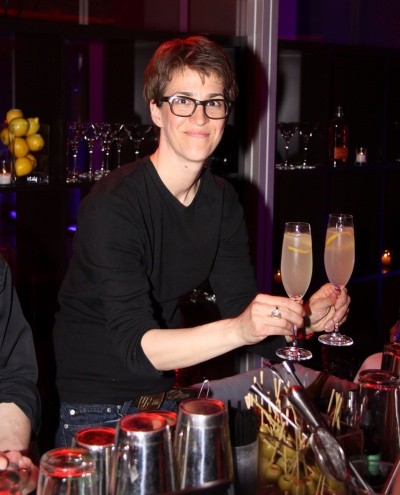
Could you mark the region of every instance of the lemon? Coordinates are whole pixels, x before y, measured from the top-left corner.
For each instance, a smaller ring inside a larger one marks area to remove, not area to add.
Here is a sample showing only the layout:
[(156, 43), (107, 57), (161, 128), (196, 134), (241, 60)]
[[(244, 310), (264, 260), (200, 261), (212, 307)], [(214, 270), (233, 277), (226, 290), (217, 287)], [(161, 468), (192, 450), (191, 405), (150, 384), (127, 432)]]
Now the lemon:
[(29, 124), (28, 120), (23, 118), (18, 117), (13, 119), (9, 122), (9, 128), (10, 132), (16, 136), (25, 136), (29, 128)]
[(23, 117), (23, 113), (22, 110), (15, 108), (11, 108), (6, 114), (6, 122), (9, 123), (15, 118), (21, 118)]
[(27, 119), (29, 124), (29, 126), (28, 130), (26, 134), (27, 136), (30, 135), (35, 134), (39, 131), (40, 127), (40, 122), (38, 117), (31, 117)]
[(33, 165), (31, 160), (27, 157), (21, 157), (16, 159), (14, 166), (16, 176), (19, 177), (27, 175), (31, 173), (33, 169)]
[(336, 234), (333, 234), (326, 239), (325, 246), (328, 246), (332, 241), (338, 237), (339, 237), (339, 233), (334, 233)]
[(29, 135), (26, 138), (29, 148), (30, 151), (39, 151), (43, 148), (45, 143), (43, 138), (40, 134), (36, 133), (35, 134)]
[(35, 169), (37, 165), (37, 161), (35, 156), (33, 154), (29, 153), (26, 155), (26, 159), (27, 157), (32, 163), (33, 169)]
[(25, 138), (23, 137), (15, 137), (15, 139), (9, 144), (8, 148), (11, 153), (17, 158), (25, 157), (28, 154), (29, 150), (28, 144)]
[(9, 131), (8, 127), (4, 127), (0, 133), (0, 139), (2, 143), (6, 146), (8, 146), (11, 142), (13, 138), (13, 137)]
[(307, 250), (298, 248), (290, 245), (289, 244), (288, 249), (291, 251), (297, 252), (303, 254), (308, 254), (310, 251), (310, 249)]

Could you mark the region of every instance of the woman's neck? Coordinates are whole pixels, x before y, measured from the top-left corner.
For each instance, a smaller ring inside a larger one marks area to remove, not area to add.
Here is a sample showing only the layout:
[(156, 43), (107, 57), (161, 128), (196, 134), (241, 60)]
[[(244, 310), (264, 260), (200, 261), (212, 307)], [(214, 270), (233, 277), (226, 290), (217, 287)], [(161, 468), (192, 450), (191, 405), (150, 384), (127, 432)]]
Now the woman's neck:
[(176, 165), (175, 163), (172, 169), (171, 166), (163, 166), (160, 156), (157, 150), (150, 158), (161, 180), (174, 197), (185, 206), (190, 205), (197, 193), (200, 183), (200, 178), (204, 167), (196, 168), (192, 166)]

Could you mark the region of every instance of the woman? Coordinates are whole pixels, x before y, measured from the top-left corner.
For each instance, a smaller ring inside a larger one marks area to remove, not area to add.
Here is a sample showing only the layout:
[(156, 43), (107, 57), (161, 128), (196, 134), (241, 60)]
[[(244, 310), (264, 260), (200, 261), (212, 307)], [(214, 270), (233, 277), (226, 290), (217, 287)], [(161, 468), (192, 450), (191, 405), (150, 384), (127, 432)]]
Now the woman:
[[(174, 369), (191, 366), (241, 347), (264, 342), (266, 349), (273, 353), (285, 337), (290, 339), (292, 325), (303, 327), (306, 318), (307, 332), (332, 330), (335, 322), (341, 323), (346, 317), (349, 301), (345, 288), (339, 295), (326, 284), (303, 306), (285, 297), (258, 294), (248, 250), (248, 243), (242, 207), (232, 186), (224, 180), (214, 176), (207, 167), (208, 160), (221, 139), (229, 112), (238, 92), (234, 72), (225, 51), (203, 36), (168, 41), (158, 48), (147, 66), (144, 77), (144, 95), (154, 124), (159, 132), (159, 146), (152, 155), (116, 170), (97, 184), (81, 205), (71, 264), (59, 294), (60, 310), (57, 316), (54, 334), (58, 374), (57, 383), (61, 401), (60, 424), (57, 435), (57, 445), (69, 444), (76, 430), (90, 425), (113, 424), (123, 415), (147, 408), (177, 409), (176, 390), (171, 390), (174, 380)], [(182, 329), (179, 300), (205, 281), (211, 285), (222, 317), (219, 321)]]

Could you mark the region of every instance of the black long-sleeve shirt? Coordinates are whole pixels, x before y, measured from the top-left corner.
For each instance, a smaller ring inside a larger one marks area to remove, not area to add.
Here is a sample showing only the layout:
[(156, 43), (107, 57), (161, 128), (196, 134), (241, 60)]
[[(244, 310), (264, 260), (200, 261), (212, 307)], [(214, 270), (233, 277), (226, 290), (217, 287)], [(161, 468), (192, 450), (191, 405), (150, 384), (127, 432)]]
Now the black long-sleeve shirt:
[(38, 370), (32, 333), (31, 329), (24, 316), (13, 283), (9, 266), (0, 254), (0, 403), (15, 403), (27, 416), (31, 422), (33, 432), (38, 433), (40, 418), (40, 401), (39, 394), (36, 384), (38, 376)]
[(145, 355), (140, 344), (143, 334), (152, 328), (176, 328), (182, 324), (178, 301), (188, 292), (208, 280), (214, 292), (222, 317), (236, 316), (248, 305), (257, 292), (253, 270), (250, 261), (243, 212), (236, 193), (229, 183), (205, 169), (195, 198), (189, 206), (182, 205), (163, 184), (150, 160), (146, 159), (119, 168), (97, 184), (81, 204), (72, 260), (59, 294), (60, 310), (57, 316), (54, 336), (57, 365), (57, 382), (61, 400), (66, 402), (89, 403), (119, 403), (139, 395), (167, 390), (172, 385), (173, 375), (156, 371)]

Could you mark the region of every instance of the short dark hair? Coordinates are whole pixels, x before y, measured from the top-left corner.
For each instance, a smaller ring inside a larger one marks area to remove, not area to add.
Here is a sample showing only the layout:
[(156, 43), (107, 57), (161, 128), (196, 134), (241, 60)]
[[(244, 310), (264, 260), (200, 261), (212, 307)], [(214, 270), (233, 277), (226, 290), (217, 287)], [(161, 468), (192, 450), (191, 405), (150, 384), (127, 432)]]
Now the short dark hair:
[(157, 104), (164, 95), (165, 89), (175, 72), (188, 68), (208, 77), (212, 74), (216, 76), (222, 80), (224, 98), (234, 103), (238, 93), (238, 89), (234, 71), (229, 57), (225, 51), (218, 44), (207, 38), (202, 36), (191, 36), (183, 39), (179, 38), (164, 42), (157, 49), (150, 60), (144, 72), (144, 83), (143, 96), (148, 105), (153, 99)]

